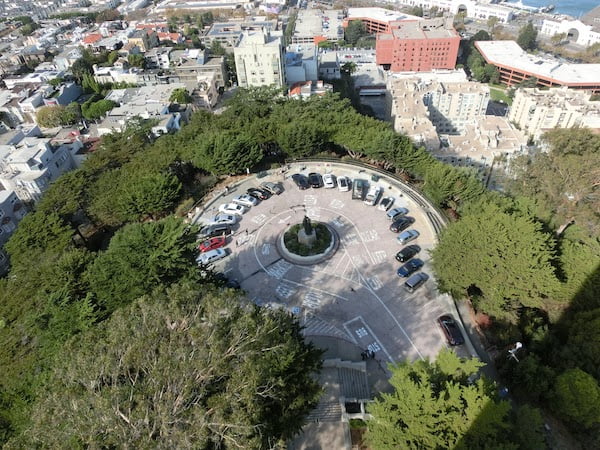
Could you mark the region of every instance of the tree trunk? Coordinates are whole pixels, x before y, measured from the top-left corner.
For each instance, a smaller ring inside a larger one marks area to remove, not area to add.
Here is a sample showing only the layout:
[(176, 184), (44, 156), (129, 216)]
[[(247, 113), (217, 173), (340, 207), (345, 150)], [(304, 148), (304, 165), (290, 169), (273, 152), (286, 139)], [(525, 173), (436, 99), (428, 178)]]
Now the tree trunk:
[(566, 228), (575, 222), (575, 218), (573, 217), (571, 217), (557, 229), (556, 234), (557, 238), (558, 237), (563, 233)]

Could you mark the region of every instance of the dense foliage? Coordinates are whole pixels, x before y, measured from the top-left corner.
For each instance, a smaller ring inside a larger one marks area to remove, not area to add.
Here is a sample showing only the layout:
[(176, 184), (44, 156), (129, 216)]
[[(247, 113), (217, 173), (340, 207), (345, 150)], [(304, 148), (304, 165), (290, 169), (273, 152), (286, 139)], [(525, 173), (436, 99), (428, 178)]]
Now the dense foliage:
[(199, 294), (195, 284), (183, 284), (160, 290), (115, 313), (106, 323), (70, 342), (64, 351), (69, 357), (58, 363), (47, 382), (44, 397), (34, 408), (31, 427), (7, 448), (32, 448), (39, 444), (49, 448), (77, 447), (166, 448), (273, 448), (300, 430), (305, 416), (315, 405), (321, 389), (311, 375), (320, 368), (322, 352), (304, 343), (297, 320), (283, 311), (263, 309), (248, 304), (237, 294), (215, 290)]
[[(402, 363), (391, 367), (392, 375), (390, 382), (394, 389), (393, 393), (384, 393), (368, 408), (373, 417), (368, 423), (367, 441), (376, 449), (432, 449), (439, 448), (472, 449), (499, 448), (506, 449), (531, 448), (544, 448), (541, 419), (537, 423), (512, 421), (510, 415), (510, 404), (506, 401), (498, 400), (493, 384), (483, 377), (471, 382), (472, 378), (483, 364), (476, 359), (464, 360), (451, 351), (442, 351), (434, 363), (420, 360), (413, 363)], [(528, 406), (527, 417), (536, 417), (536, 411)]]
[[(193, 233), (171, 214), (201, 199), (204, 179), (212, 175), (245, 173), (247, 169), (258, 171), (274, 161), (326, 152), (329, 157), (358, 158), (414, 181), (438, 206), (453, 210), (460, 218), (443, 233), (433, 257), (441, 289), (472, 297), (480, 312), (488, 312), (496, 327), (496, 344), (502, 347), (520, 339), (526, 346), (518, 364), (501, 357), (501, 370), (516, 394), (545, 404), (591, 437), (598, 428), (593, 407), (582, 417), (556, 406), (569, 399), (556, 378), (577, 368), (599, 381), (597, 347), (589, 342), (599, 342), (600, 247), (597, 231), (597, 183), (585, 168), (596, 167), (599, 138), (577, 129), (549, 135), (551, 151), (528, 160), (511, 191), (515, 198), (487, 192), (472, 171), (447, 166), (384, 123), (357, 113), (348, 102), (333, 95), (305, 100), (286, 100), (277, 89), (260, 88), (240, 91), (220, 116), (198, 111), (178, 133), (153, 140), (150, 121), (132, 120), (123, 132), (106, 135), (81, 168), (64, 175), (52, 185), (35, 208), (22, 221), (6, 246), (12, 264), (10, 275), (0, 281), (0, 363), (0, 441), (24, 438), (26, 429), (47, 431), (56, 419), (44, 414), (45, 391), (55, 393), (47, 401), (61, 402), (56, 374), (81, 370), (90, 336), (107, 337), (108, 323), (137, 319), (122, 312), (151, 302), (153, 289), (162, 292), (173, 284), (190, 282), (207, 286), (212, 278), (195, 267), (192, 248)], [(544, 184), (546, 174), (560, 171), (556, 187)], [(577, 373), (576, 382), (593, 393), (589, 379)], [(532, 411), (520, 410), (521, 416), (537, 424), (537, 416)], [(69, 350), (81, 356), (68, 368)], [(578, 200), (574, 203), (561, 197), (566, 192)], [(138, 297), (151, 295), (135, 306), (130, 306)], [(54, 403), (58, 411), (69, 405)], [(83, 435), (73, 434), (76, 443)]]

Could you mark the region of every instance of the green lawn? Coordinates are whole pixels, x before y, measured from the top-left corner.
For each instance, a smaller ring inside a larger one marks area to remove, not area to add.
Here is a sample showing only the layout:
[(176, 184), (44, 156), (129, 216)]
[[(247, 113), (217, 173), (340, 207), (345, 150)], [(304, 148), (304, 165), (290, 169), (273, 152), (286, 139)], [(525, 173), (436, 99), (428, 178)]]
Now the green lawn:
[(491, 100), (498, 101), (502, 101), (509, 105), (512, 103), (512, 99), (510, 99), (504, 90), (505, 89), (499, 89), (495, 88), (490, 85), (490, 96)]

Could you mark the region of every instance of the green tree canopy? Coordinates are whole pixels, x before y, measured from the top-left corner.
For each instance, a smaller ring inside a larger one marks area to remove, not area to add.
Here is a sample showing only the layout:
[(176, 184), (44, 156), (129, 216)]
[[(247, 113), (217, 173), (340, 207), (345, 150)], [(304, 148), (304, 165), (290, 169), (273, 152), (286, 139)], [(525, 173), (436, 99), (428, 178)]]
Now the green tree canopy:
[(248, 133), (231, 131), (222, 131), (217, 133), (212, 133), (202, 136), (201, 140), (198, 144), (193, 160), (197, 167), (201, 168), (214, 174), (234, 174), (244, 172), (247, 168), (251, 168), (261, 160), (262, 156), (262, 152), (255, 138)]
[(522, 49), (527, 50), (532, 50), (536, 48), (537, 44), (536, 40), (537, 38), (537, 31), (530, 21), (520, 29), (517, 39), (517, 42)]
[(119, 105), (115, 102), (110, 100), (103, 99), (98, 101), (90, 103), (84, 103), (82, 107), (82, 113), (85, 118), (90, 120), (94, 120), (102, 118), (106, 113), (114, 108)]
[(347, 43), (353, 46), (356, 44), (361, 37), (367, 34), (363, 22), (359, 20), (353, 20), (348, 23), (348, 25), (345, 30), (345, 39)]
[(79, 118), (75, 108), (68, 106), (62, 106), (44, 106), (39, 109), (36, 114), (36, 122), (41, 126), (50, 128), (60, 126), (70, 125), (76, 123)]
[(573, 221), (588, 230), (591, 236), (600, 234), (600, 187), (598, 183), (598, 167), (600, 167), (600, 137), (587, 129), (552, 129), (544, 135), (544, 139), (551, 149), (547, 152), (541, 152), (531, 157), (521, 157), (514, 162), (513, 167), (516, 171), (516, 178), (510, 187), (513, 192), (534, 198), (540, 203), (543, 210), (552, 212), (551, 222), (556, 228)]
[(419, 361), (391, 366), (392, 375), (390, 382), (394, 389), (393, 393), (384, 393), (368, 408), (374, 419), (368, 421), (367, 440), (373, 448), (384, 449), (460, 448), (465, 449), (484, 448), (488, 445), (496, 446), (498, 442), (506, 441), (503, 437), (510, 425), (506, 419), (511, 406), (506, 401), (495, 401), (493, 385), (481, 378), (473, 383), (468, 383), (469, 376), (474, 375), (483, 364), (475, 359), (466, 360), (460, 358), (450, 351), (442, 351), (435, 362)]
[(188, 104), (192, 102), (192, 98), (188, 91), (184, 88), (180, 88), (176, 89), (172, 92), (170, 97), (170, 101), (173, 102), (180, 104)]
[(109, 314), (118, 307), (127, 304), (161, 284), (166, 285), (179, 279), (187, 273), (192, 273), (195, 265), (193, 253), (195, 248), (195, 235), (188, 230), (184, 222), (174, 217), (170, 217), (160, 221), (141, 224), (130, 224), (125, 226), (114, 235), (107, 250), (99, 255), (88, 270), (86, 277), (99, 305)]
[(597, 380), (587, 373), (577, 368), (568, 370), (557, 377), (555, 388), (555, 392), (554, 407), (559, 414), (576, 423), (588, 427), (600, 423), (600, 387)]
[(153, 218), (159, 216), (172, 209), (179, 196), (182, 187), (180, 182), (174, 175), (166, 174), (146, 174), (134, 173), (130, 174), (124, 173), (122, 178), (117, 195), (117, 202), (122, 213), (128, 220), (137, 220), (141, 217), (148, 215)]
[(7, 448), (46, 446), (57, 448), (66, 446), (151, 448), (164, 445), (174, 448), (243, 448), (266, 449), (280, 445), (300, 431), (305, 417), (318, 401), (320, 390), (312, 375), (321, 368), (321, 351), (304, 342), (298, 322), (285, 311), (262, 309), (248, 304), (232, 291), (205, 291), (201, 294), (193, 283), (160, 290), (115, 313), (105, 325), (82, 335), (68, 344), (39, 401), (34, 408), (32, 426)]
[(319, 124), (315, 122), (307, 123), (303, 122), (291, 122), (286, 126), (279, 128), (277, 140), (281, 148), (291, 157), (306, 157), (317, 153), (323, 148), (324, 142), (324, 136), (320, 129)]
[(551, 263), (554, 257), (553, 247), (554, 243), (550, 235), (542, 231), (540, 224), (518, 212), (511, 211), (492, 203), (480, 202), (461, 221), (451, 224), (442, 232), (438, 246), (432, 252), (434, 268), (439, 278), (439, 285), (442, 291), (451, 292), (458, 296), (470, 294), (478, 309), (495, 317), (512, 321), (516, 320), (518, 310), (523, 306), (538, 308), (544, 307), (544, 301), (558, 289), (558, 281)]

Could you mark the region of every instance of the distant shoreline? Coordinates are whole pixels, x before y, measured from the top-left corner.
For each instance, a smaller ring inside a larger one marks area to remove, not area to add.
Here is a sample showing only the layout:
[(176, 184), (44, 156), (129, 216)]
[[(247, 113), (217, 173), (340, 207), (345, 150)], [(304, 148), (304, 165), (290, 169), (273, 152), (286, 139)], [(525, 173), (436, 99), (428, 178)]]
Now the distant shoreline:
[[(562, 0), (521, 0), (524, 6), (539, 8), (547, 6), (551, 4), (555, 5), (555, 9), (548, 13), (552, 14), (567, 15), (574, 19), (578, 19), (583, 15), (594, 9), (598, 5), (596, 0), (584, 0), (579, 2), (572, 0), (560, 1)], [(500, 3), (508, 6), (518, 2), (515, 0), (511, 0)]]

